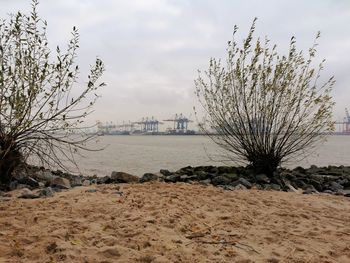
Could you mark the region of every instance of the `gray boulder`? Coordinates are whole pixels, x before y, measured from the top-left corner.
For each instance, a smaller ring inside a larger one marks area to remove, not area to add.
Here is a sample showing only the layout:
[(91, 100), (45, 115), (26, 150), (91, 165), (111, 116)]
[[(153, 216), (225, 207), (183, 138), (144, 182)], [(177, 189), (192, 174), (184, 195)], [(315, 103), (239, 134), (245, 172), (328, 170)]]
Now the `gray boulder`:
[(217, 167), (217, 169), (219, 174), (222, 174), (227, 173), (225, 174), (237, 173), (237, 169), (236, 167), (226, 166), (221, 166)]
[(167, 182), (173, 182), (171, 183), (179, 182), (180, 180), (181, 175), (176, 173), (174, 174), (173, 174), (169, 176), (164, 177), (164, 181)]
[(112, 181), (110, 177), (109, 176), (105, 176), (103, 177), (98, 177), (97, 180), (97, 184), (108, 184), (112, 183)]
[(248, 188), (244, 186), (245, 185), (239, 184), (233, 187), (234, 190), (245, 190)]
[(162, 169), (161, 168), (160, 173), (165, 176), (169, 176), (173, 174), (173, 173), (168, 170), (164, 169)]
[(204, 171), (198, 170), (200, 171), (196, 171), (195, 170), (194, 175), (196, 175), (197, 179), (200, 180), (205, 180), (213, 177), (213, 175)]
[(160, 178), (159, 177), (157, 174), (150, 173), (146, 173), (141, 177), (140, 181), (141, 183), (155, 181), (159, 181)]
[(39, 195), (42, 197), (52, 197), (54, 194), (54, 192), (52, 188), (50, 187), (45, 187), (47, 188), (43, 188), (40, 192)]
[(270, 178), (264, 174), (258, 174), (257, 176), (256, 174), (255, 180), (256, 178), (256, 182), (260, 183), (269, 184), (270, 182)]
[(211, 183), (216, 186), (219, 185), (229, 185), (231, 183), (231, 179), (230, 179), (225, 176), (219, 175), (221, 176), (217, 176), (211, 179)]
[(265, 190), (270, 190), (281, 191), (281, 186), (277, 184), (273, 184), (273, 183), (271, 184), (265, 184), (264, 187)]
[(340, 184), (336, 182), (331, 182), (329, 185), (330, 190), (333, 190), (331, 191), (337, 192), (344, 189), (344, 187)]
[(135, 183), (139, 182), (139, 177), (123, 172), (119, 172), (113, 171), (111, 175), (111, 180), (115, 183)]
[(38, 180), (47, 182), (51, 182), (55, 177), (52, 173), (51, 171), (47, 170), (38, 170), (33, 176), (34, 178)]
[(71, 187), (70, 181), (68, 179), (60, 177), (56, 177), (52, 179), (50, 183), (51, 186), (56, 188), (63, 189), (70, 189)]
[(319, 193), (312, 185), (308, 185), (303, 188), (305, 190), (301, 193), (305, 194), (308, 194)]
[(207, 180), (201, 180), (200, 179), (199, 184), (206, 185), (207, 186), (211, 184), (211, 180), (209, 179), (205, 179)]
[(239, 184), (243, 185), (244, 186), (249, 189), (252, 187), (252, 184), (246, 179), (242, 177), (240, 178), (234, 182), (233, 181), (232, 185), (237, 186)]
[(68, 179), (69, 178), (66, 178), (70, 181), (71, 187), (83, 186), (81, 185), (83, 185), (83, 181), (81, 177), (79, 176), (72, 176), (72, 177)]
[(39, 185), (38, 181), (37, 181), (34, 179), (30, 177), (24, 177), (22, 178), (17, 180), (18, 183), (21, 184), (27, 185), (31, 187), (35, 188), (39, 187)]

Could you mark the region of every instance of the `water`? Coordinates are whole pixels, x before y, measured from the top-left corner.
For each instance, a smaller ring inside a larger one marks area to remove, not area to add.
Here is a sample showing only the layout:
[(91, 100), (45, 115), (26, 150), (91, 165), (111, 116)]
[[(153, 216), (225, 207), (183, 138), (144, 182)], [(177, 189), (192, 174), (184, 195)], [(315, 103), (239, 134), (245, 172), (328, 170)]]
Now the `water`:
[[(194, 166), (203, 165), (223, 165), (228, 164), (237, 165), (237, 163), (219, 162), (224, 159), (219, 147), (214, 144), (209, 138), (202, 136), (101, 136), (97, 144), (92, 145), (95, 147), (107, 146), (104, 150), (97, 152), (88, 152), (84, 153), (84, 157), (78, 157), (76, 161), (79, 165), (80, 173), (92, 175), (96, 174), (100, 176), (106, 175), (110, 175), (111, 171), (122, 171), (131, 173), (137, 175), (141, 175), (146, 172), (157, 172), (161, 169), (176, 170), (182, 167), (190, 165)], [(290, 167), (301, 166), (307, 167), (313, 164), (320, 166), (335, 165), (350, 165), (350, 136), (329, 136), (328, 141), (322, 145), (317, 147), (314, 154), (306, 158), (293, 159), (284, 166)]]

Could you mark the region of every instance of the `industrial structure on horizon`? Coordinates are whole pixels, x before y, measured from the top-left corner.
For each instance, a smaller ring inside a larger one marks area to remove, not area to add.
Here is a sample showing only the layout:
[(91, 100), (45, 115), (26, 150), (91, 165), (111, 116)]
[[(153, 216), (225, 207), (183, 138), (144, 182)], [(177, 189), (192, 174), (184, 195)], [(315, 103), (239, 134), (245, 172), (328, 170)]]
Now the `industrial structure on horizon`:
[[(133, 134), (154, 135), (190, 135), (199, 134), (194, 130), (189, 128), (189, 124), (194, 121), (188, 118), (181, 113), (179, 114), (175, 114), (175, 116), (161, 121), (157, 120), (154, 116), (150, 117), (144, 117), (139, 121), (132, 122), (130, 121), (117, 125), (111, 122), (106, 122), (104, 125), (101, 121), (97, 121), (97, 127), (99, 135), (129, 135)], [(338, 135), (350, 135), (350, 114), (347, 108), (345, 108), (345, 116), (342, 121), (335, 122), (336, 126), (336, 131), (331, 134)], [(160, 132), (160, 126), (170, 122), (172, 125), (168, 127), (164, 130)]]
[(345, 108), (345, 116), (342, 122), (336, 122), (336, 125), (340, 125), (337, 127), (339, 127), (338, 132), (337, 130), (336, 134), (341, 135), (350, 135), (350, 116), (349, 112), (347, 108)]
[[(128, 135), (132, 134), (157, 135), (193, 135), (197, 133), (193, 130), (189, 130), (189, 123), (192, 123), (193, 121), (186, 117), (182, 114), (177, 114), (173, 117), (162, 121), (159, 121), (152, 116), (151, 118), (147, 117), (143, 117), (140, 121), (132, 122), (124, 122), (120, 125), (116, 125), (110, 122), (103, 124), (99, 121), (97, 121), (97, 127), (99, 135)], [(172, 127), (167, 127), (165, 131), (160, 131), (159, 126), (164, 124), (166, 122), (173, 122)]]

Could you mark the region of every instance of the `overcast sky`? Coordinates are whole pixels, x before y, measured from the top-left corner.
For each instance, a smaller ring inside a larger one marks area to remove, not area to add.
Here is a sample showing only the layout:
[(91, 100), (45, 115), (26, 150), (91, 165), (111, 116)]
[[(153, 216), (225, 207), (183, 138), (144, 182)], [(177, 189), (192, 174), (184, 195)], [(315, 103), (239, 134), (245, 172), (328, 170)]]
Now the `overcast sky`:
[[(210, 57), (224, 58), (227, 41), (231, 38), (234, 25), (238, 25), (240, 29), (237, 37), (239, 41), (246, 35), (254, 17), (258, 17), (257, 35), (262, 36), (266, 35), (279, 46), (279, 50), (284, 51), (291, 36), (296, 36), (298, 48), (306, 49), (312, 45), (315, 34), (320, 29), (321, 36), (318, 57), (327, 59), (323, 76), (335, 75), (337, 81), (333, 94), (336, 101), (335, 118), (340, 121), (344, 116), (344, 108), (350, 106), (350, 0), (344, 0), (250, 0), (94, 0), (40, 0), (39, 15), (48, 21), (48, 36), (51, 46), (65, 46), (69, 38), (72, 27), (76, 26), (80, 33), (79, 63), (82, 68), (81, 81), (85, 79), (89, 65), (93, 63), (97, 55), (105, 62), (106, 70), (103, 79), (107, 84), (100, 92), (102, 98), (98, 101), (95, 112), (89, 119), (95, 120), (119, 122), (126, 120), (136, 121), (146, 116), (155, 116), (160, 120), (171, 117), (176, 113), (182, 113), (193, 118), (193, 107), (196, 103), (194, 92), (194, 80), (197, 75), (197, 69), (206, 69)], [(0, 0), (0, 17), (6, 18), (8, 13), (13, 13), (19, 10), (28, 11), (30, 7), (30, 0)]]

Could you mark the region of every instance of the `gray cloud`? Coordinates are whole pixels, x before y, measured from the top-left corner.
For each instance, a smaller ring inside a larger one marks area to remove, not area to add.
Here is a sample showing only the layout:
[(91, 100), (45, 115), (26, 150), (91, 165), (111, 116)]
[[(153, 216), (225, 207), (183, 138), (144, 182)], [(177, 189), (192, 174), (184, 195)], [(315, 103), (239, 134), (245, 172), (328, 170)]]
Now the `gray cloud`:
[[(350, 91), (349, 87), (350, 75), (350, 33), (348, 29), (350, 22), (350, 2), (345, 0), (338, 1), (324, 0), (299, 1), (273, 0), (264, 1), (256, 0), (247, 1), (239, 0), (138, 0), (132, 1), (116, 0), (64, 0), (58, 1), (42, 0), (39, 7), (39, 14), (49, 22), (48, 34), (52, 47), (58, 44), (64, 46), (70, 36), (70, 31), (73, 25), (78, 26), (81, 36), (79, 59), (82, 70), (82, 82), (87, 74), (89, 66), (97, 56), (103, 59), (107, 69), (104, 80), (109, 85), (99, 92), (102, 96), (91, 119), (106, 121), (136, 120), (144, 116), (156, 116), (162, 119), (181, 112), (189, 115), (192, 111), (192, 107), (196, 104), (193, 81), (197, 75), (197, 69), (206, 69), (210, 57), (224, 57), (227, 40), (231, 38), (233, 26), (237, 24), (240, 28), (238, 38), (244, 37), (254, 17), (258, 17), (257, 35), (262, 36), (268, 35), (272, 42), (278, 44), (281, 51), (285, 50), (291, 36), (296, 36), (298, 45), (303, 50), (312, 45), (315, 34), (319, 29), (322, 33), (318, 57), (327, 59), (324, 76), (336, 75), (337, 82), (334, 91), (334, 97), (336, 101), (335, 118), (340, 120), (344, 114), (344, 107), (350, 107)], [(30, 3), (23, 0), (7, 1), (1, 0), (0, 17), (6, 17), (6, 13), (29, 10)]]

